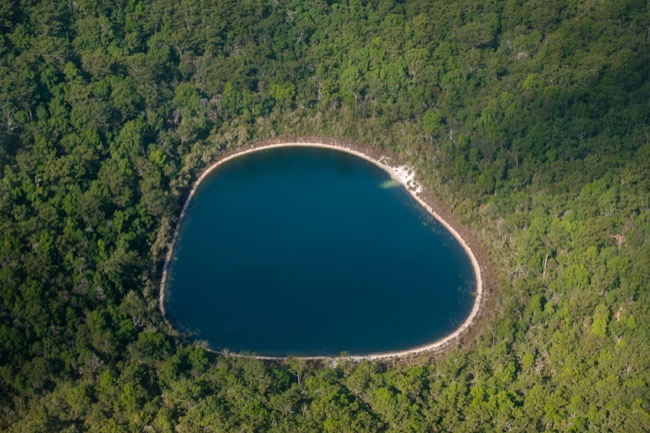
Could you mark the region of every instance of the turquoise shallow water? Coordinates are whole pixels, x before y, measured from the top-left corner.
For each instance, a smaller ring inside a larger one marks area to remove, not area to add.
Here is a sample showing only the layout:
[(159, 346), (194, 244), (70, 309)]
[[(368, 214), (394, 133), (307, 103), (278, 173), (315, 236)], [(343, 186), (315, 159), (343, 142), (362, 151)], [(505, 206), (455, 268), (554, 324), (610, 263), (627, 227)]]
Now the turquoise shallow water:
[(177, 327), (194, 332), (197, 339), (207, 340), (213, 348), (264, 355), (316, 355), (363, 354), (406, 349), (431, 342), (453, 331), (468, 315), (473, 304), (474, 276), (469, 258), (453, 236), (423, 210), (403, 187), (389, 184), (390, 176), (369, 162), (343, 152), (313, 148), (281, 148), (251, 153), (223, 164), (203, 181), (191, 202), (181, 228), (170, 264), (166, 308), (168, 318)]

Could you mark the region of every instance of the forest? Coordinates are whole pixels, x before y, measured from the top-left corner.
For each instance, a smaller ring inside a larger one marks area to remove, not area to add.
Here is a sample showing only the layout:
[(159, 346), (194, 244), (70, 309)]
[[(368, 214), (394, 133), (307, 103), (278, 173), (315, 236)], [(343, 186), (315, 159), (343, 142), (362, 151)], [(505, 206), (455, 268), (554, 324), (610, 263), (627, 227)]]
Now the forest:
[[(311, 0), (0, 0), (0, 430), (8, 432), (269, 432), (644, 432), (650, 430), (650, 11), (646, 0)], [(475, 333), (446, 352), (390, 362), (352, 362), (343, 355), (334, 362), (310, 363), (300, 359), (272, 362), (210, 353), (203, 343), (173, 335), (157, 307), (162, 266), (184, 198), (200, 172), (223, 153), (260, 140), (292, 135), (321, 136), (357, 141), (416, 169), (419, 181), (478, 238), (489, 255), (496, 278), (491, 308)]]

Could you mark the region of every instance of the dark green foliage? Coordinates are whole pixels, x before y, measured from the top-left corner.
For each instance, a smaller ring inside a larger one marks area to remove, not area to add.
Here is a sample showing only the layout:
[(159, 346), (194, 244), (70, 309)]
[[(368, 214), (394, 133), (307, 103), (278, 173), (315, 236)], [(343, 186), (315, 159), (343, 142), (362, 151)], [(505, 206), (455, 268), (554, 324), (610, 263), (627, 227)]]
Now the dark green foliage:
[[(293, 1), (121, 0), (109, 2), (77, 1), (0, 1), (0, 409), (0, 429), (14, 432), (371, 431), (647, 431), (650, 427), (650, 349), (649, 294), (650, 271), (649, 16), (646, 1), (563, 2), (559, 1)], [(417, 168), (422, 182), (475, 232), (490, 252), (498, 281), (494, 304), (471, 343), (440, 358), (386, 366), (342, 360), (336, 365), (313, 365), (294, 360), (281, 365), (208, 354), (205, 350), (169, 337), (156, 305), (162, 261), (184, 196), (200, 171), (224, 150), (283, 133), (354, 138)]]

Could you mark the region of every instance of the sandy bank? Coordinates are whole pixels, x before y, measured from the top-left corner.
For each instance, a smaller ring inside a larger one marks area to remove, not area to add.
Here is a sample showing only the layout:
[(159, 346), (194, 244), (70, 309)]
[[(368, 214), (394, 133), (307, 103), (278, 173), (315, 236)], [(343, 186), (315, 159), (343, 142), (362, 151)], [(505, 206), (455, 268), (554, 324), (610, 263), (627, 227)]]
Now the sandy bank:
[[(371, 150), (356, 144), (326, 139), (298, 138), (296, 139), (274, 140), (256, 143), (242, 149), (224, 154), (221, 158), (209, 167), (202, 173), (194, 184), (183, 206), (173, 237), (172, 245), (167, 254), (162, 275), (159, 302), (163, 316), (166, 321), (165, 299), (169, 264), (173, 255), (173, 248), (175, 244), (187, 210), (192, 199), (202, 181), (214, 170), (223, 164), (233, 159), (253, 152), (282, 147), (313, 147), (331, 149), (345, 152), (364, 159), (379, 167), (390, 174), (392, 178), (402, 184), (415, 200), (423, 207), (451, 233), (463, 247), (473, 266), (475, 278), (475, 299), (471, 312), (465, 320), (455, 331), (440, 339), (428, 344), (405, 350), (359, 355), (353, 354), (346, 357), (357, 362), (364, 359), (373, 360), (384, 360), (415, 355), (426, 352), (440, 351), (449, 347), (470, 329), (476, 320), (484, 303), (484, 272), (475, 253), (468, 242), (451, 223), (441, 216), (441, 209), (433, 203), (433, 198), (423, 193), (423, 187), (417, 182), (415, 170), (411, 167), (392, 164), (390, 159)], [(309, 357), (297, 357), (308, 360), (325, 360), (339, 358), (336, 356), (313, 356)], [(276, 360), (283, 359), (286, 357), (260, 356), (252, 355), (257, 359)], [(237, 354), (230, 353), (231, 356), (250, 356)]]

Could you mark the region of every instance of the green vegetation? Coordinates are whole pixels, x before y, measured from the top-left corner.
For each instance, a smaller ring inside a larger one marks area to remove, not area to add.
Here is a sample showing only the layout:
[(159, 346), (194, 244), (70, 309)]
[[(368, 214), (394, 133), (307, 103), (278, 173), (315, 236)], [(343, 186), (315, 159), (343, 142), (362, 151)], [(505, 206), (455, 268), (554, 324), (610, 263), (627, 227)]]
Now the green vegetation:
[[(0, 429), (11, 432), (248, 431), (272, 432), (569, 431), (648, 431), (650, 427), (650, 114), (649, 11), (646, 0), (584, 2), (548, 0), (504, 1), (299, 1), (115, 0), (111, 2), (2, 0), (0, 12)], [(162, 262), (183, 198), (199, 171), (225, 150), (283, 133), (354, 138), (417, 168), (423, 182), (479, 237), (491, 254), (498, 282), (493, 308), (475, 337), (441, 357), (387, 365), (340, 361), (336, 366), (310, 365), (298, 360), (278, 364), (210, 355), (202, 348), (168, 337), (156, 303)]]

